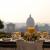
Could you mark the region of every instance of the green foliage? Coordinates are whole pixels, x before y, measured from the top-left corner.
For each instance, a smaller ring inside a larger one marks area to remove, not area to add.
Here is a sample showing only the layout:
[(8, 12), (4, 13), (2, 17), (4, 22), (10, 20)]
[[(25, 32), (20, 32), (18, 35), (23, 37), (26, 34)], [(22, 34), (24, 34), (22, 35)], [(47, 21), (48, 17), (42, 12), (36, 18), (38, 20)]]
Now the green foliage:
[(4, 28), (3, 22), (0, 20), (0, 29)]
[(33, 41), (37, 40), (38, 37), (33, 34), (32, 38), (32, 42)]
[(0, 32), (0, 38), (10, 38), (11, 36), (11, 34), (3, 32)]
[(28, 37), (28, 35), (25, 35), (23, 38), (27, 41), (36, 41), (38, 39), (38, 35), (37, 37), (34, 33), (31, 37)]
[(24, 36), (22, 37), (26, 40), (28, 40), (27, 36)]

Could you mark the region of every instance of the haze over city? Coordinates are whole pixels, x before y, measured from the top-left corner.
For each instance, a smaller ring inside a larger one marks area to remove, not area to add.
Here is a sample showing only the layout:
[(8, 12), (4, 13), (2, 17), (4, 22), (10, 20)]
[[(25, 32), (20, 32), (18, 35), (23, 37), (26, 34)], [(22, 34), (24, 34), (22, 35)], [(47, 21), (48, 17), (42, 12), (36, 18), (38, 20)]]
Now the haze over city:
[(37, 23), (50, 23), (49, 20), (50, 22), (50, 0), (0, 0), (0, 19), (5, 22), (13, 22), (17, 23), (15, 22), (20, 23), (22, 23), (23, 22), (24, 24), (31, 13), (32, 18), (34, 18), (36, 24)]

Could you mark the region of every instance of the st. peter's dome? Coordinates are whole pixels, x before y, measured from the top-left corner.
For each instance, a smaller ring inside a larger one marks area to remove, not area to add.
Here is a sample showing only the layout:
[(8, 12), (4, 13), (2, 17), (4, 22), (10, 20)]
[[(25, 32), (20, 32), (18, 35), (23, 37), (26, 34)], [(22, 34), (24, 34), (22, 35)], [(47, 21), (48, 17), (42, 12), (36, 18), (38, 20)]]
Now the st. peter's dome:
[(26, 25), (29, 27), (34, 27), (35, 23), (34, 24), (34, 20), (31, 16), (30, 14), (29, 17), (26, 22)]

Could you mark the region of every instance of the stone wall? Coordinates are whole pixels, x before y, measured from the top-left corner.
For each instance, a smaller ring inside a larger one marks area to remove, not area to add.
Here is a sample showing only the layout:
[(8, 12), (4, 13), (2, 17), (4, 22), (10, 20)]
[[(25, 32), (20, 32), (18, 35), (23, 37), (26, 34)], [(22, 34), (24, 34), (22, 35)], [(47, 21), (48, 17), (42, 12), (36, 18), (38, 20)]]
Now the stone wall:
[(35, 43), (31, 42), (26, 42), (22, 40), (18, 40), (17, 43), (17, 50), (43, 50), (42, 46), (43, 42), (42, 40), (34, 42)]
[(18, 50), (15, 48), (5, 48), (1, 47), (0, 50)]
[(45, 48), (42, 50), (50, 50), (50, 48)]

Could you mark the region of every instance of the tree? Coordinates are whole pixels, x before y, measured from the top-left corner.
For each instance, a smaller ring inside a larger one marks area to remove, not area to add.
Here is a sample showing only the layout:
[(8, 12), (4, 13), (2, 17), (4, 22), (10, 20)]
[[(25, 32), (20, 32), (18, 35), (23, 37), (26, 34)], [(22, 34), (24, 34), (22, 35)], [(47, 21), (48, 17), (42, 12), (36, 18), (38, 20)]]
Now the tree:
[(3, 22), (0, 20), (0, 29), (4, 28)]

